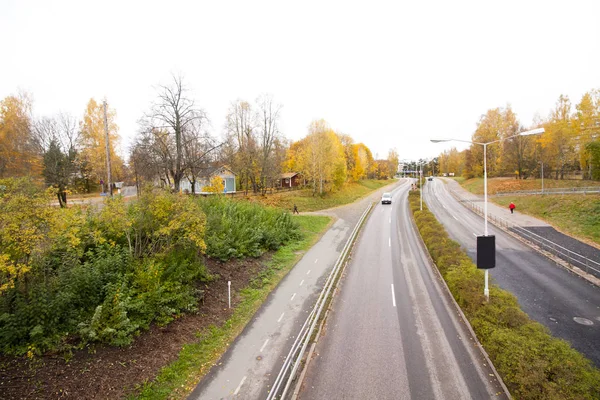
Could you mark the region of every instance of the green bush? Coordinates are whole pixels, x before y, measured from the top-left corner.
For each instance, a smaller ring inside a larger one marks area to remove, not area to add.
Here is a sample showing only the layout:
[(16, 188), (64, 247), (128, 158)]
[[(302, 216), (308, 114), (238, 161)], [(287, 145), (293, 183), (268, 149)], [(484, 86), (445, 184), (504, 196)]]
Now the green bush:
[(201, 199), (159, 191), (148, 192), (137, 201), (127, 205), (118, 197), (108, 199), (101, 210), (75, 206), (60, 208), (51, 206), (49, 197), (26, 180), (0, 181), (0, 270), (0, 352), (17, 354), (39, 354), (49, 349), (66, 348), (96, 341), (117, 345), (128, 345), (140, 330), (146, 329), (153, 323), (164, 325), (183, 313), (195, 309), (202, 294), (197, 283), (212, 280), (202, 262), (203, 254), (224, 260), (234, 257), (258, 256), (300, 236), (299, 228), (288, 213), (254, 204), (235, 202), (219, 197)]
[(252, 257), (258, 257), (266, 251), (278, 249), (281, 245), (291, 240), (300, 238), (299, 226), (293, 221), (289, 213), (275, 208), (267, 208), (254, 203), (233, 201), (221, 196), (212, 196), (205, 198), (199, 198), (198, 201), (207, 218), (206, 239), (207, 248), (206, 253), (209, 257), (216, 258), (224, 261), (231, 258)]
[(447, 283), (453, 295), (469, 320), (478, 337), (513, 396), (520, 399), (600, 399), (600, 371), (594, 367), (591, 362), (569, 346), (565, 341), (552, 337), (546, 328), (530, 319), (520, 308), (516, 297), (495, 285), (491, 285), (489, 303), (485, 301), (481, 288), (483, 277), (483, 271), (478, 270), (469, 257), (461, 250), (460, 245), (449, 238), (444, 228), (423, 204), (423, 211), (419, 211), (419, 200), (418, 193), (414, 192), (409, 195), (410, 206), (422, 237), (432, 257)]
[[(131, 205), (126, 205), (121, 198), (108, 199), (101, 211), (74, 206), (64, 209), (51, 206), (47, 196), (32, 189), (30, 182), (10, 180), (0, 195), (0, 268), (15, 272), (2, 282), (0, 293), (0, 350), (5, 353), (38, 354), (49, 349), (97, 341), (118, 345), (129, 344), (134, 335), (154, 322), (165, 324), (182, 313), (196, 308), (198, 293), (195, 282), (209, 279), (200, 258), (204, 251), (205, 219), (204, 214), (194, 199), (162, 192), (150, 193)], [(28, 196), (35, 196), (34, 207), (25, 206)], [(23, 231), (18, 237), (13, 234), (19, 230)]]

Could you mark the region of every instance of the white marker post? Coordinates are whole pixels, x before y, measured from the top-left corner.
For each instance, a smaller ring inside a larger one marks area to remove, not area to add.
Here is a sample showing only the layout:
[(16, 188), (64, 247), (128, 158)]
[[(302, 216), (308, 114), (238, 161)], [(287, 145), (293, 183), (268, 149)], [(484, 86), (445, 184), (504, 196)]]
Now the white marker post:
[(231, 307), (231, 281), (228, 281), (228, 305), (230, 309)]

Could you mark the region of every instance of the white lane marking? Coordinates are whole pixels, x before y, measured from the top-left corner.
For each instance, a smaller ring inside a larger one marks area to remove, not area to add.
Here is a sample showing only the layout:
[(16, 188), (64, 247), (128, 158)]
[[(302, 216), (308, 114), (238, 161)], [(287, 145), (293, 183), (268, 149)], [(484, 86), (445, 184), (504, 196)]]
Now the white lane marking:
[(391, 284), (392, 298), (393, 303), (393, 307), (396, 307), (395, 295), (394, 288), (394, 284)]
[(389, 238), (389, 247), (391, 247), (391, 238)]
[(300, 286), (302, 286), (304, 282), (304, 280), (302, 280), (299, 285)]
[(245, 376), (244, 376), (241, 381), (239, 385), (234, 392), (234, 396), (238, 394), (241, 388), (247, 377)]
[(446, 206), (442, 204), (443, 208), (446, 209)]
[(282, 319), (285, 313), (282, 313), (278, 320), (277, 319), (278, 324)]
[(473, 233), (474, 236), (477, 237), (477, 234)]
[(296, 293), (294, 293), (291, 298), (290, 301), (292, 301), (296, 295)]
[(458, 221), (458, 218), (457, 217), (453, 215), (453, 218)]
[(312, 270), (308, 270), (307, 273), (307, 275), (309, 275), (311, 271)]
[(391, 225), (391, 218), (390, 216), (389, 222)]
[(314, 263), (316, 264), (318, 261), (318, 259), (316, 259)]
[(269, 340), (268, 338), (260, 349), (260, 350), (258, 351), (262, 353), (267, 344), (268, 344)]

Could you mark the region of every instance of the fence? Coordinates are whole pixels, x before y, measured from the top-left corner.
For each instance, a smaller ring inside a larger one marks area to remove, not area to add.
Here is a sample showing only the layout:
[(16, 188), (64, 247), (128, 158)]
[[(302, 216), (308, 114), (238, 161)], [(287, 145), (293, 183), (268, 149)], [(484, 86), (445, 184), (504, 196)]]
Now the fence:
[(592, 187), (584, 187), (562, 188), (550, 188), (542, 190), (525, 190), (509, 192), (501, 192), (490, 195), (495, 197), (510, 196), (536, 195), (567, 194), (587, 194), (600, 193), (600, 186)]
[[(502, 229), (517, 234), (529, 243), (537, 246), (541, 249), (565, 261), (569, 264), (577, 267), (599, 278), (600, 278), (600, 263), (583, 256), (545, 238), (519, 225), (500, 217), (493, 215), (488, 212), (488, 221)], [(453, 197), (479, 215), (484, 216), (483, 207), (477, 204), (475, 200), (462, 197), (458, 193), (453, 190), (448, 190)]]

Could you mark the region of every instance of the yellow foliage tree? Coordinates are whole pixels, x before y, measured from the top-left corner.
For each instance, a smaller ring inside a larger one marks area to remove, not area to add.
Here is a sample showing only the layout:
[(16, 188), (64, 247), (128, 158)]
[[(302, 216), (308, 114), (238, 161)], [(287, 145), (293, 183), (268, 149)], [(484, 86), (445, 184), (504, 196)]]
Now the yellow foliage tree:
[(0, 178), (7, 177), (15, 177), (31, 175), (40, 175), (42, 170), (42, 161), (41, 152), (36, 142), (32, 131), (31, 112), (31, 100), (29, 95), (24, 92), (16, 96), (9, 96), (3, 99), (0, 103)]
[(59, 209), (49, 205), (50, 196), (39, 192), (33, 188), (31, 181), (26, 179), (7, 179), (0, 181), (0, 294), (6, 290), (19, 285), (26, 285), (26, 277), (29, 273), (33, 264), (42, 254), (49, 241), (48, 232), (52, 224), (56, 221), (55, 214)]
[(210, 185), (206, 186), (202, 189), (206, 192), (213, 193), (222, 193), (224, 192), (224, 188), (223, 179), (219, 176), (213, 176), (210, 180)]
[[(101, 180), (107, 181), (106, 152), (106, 148), (103, 105), (97, 102), (92, 98), (88, 103), (81, 125), (81, 132), (79, 145), (81, 148), (81, 159), (87, 166), (90, 171), (90, 178), (98, 183)], [(118, 127), (115, 122), (116, 113), (113, 109), (107, 108), (107, 119), (109, 131), (109, 149), (111, 160), (112, 181), (119, 181), (123, 176), (124, 163), (122, 159), (115, 151), (119, 143)]]
[(311, 123), (308, 136), (301, 141), (301, 151), (299, 152), (297, 164), (300, 171), (307, 180), (312, 183), (314, 195), (318, 191), (321, 195), (328, 184), (332, 184), (332, 187), (341, 187), (347, 179), (347, 169), (344, 148), (339, 138), (324, 120), (318, 120)]

